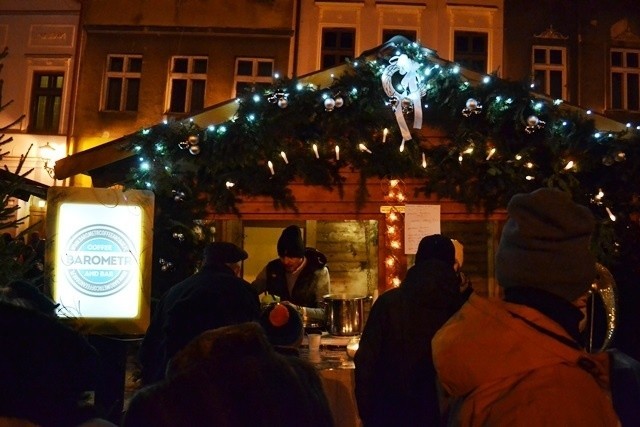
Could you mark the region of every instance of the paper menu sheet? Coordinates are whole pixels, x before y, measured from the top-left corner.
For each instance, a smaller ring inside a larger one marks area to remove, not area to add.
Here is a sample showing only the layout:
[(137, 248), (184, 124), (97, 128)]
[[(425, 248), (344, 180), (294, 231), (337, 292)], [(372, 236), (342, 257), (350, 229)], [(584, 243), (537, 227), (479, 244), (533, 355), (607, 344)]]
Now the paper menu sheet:
[(405, 218), (404, 216), (405, 228), (404, 232), (405, 238), (405, 254), (416, 254), (420, 240), (427, 235), (437, 234), (441, 234), (441, 209), (440, 205), (408, 204), (405, 207)]

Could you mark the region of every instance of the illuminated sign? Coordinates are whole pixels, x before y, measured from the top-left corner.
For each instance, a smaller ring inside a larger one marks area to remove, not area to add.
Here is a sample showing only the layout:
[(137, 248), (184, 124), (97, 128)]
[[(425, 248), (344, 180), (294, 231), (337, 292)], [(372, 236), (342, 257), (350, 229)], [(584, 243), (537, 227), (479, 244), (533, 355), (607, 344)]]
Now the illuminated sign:
[(153, 211), (153, 196), (151, 192), (133, 190), (125, 192), (110, 189), (54, 187), (48, 190), (46, 271), (51, 279), (52, 295), (55, 301), (60, 304), (59, 316), (83, 320), (94, 330), (103, 333), (144, 333), (149, 321), (149, 307)]

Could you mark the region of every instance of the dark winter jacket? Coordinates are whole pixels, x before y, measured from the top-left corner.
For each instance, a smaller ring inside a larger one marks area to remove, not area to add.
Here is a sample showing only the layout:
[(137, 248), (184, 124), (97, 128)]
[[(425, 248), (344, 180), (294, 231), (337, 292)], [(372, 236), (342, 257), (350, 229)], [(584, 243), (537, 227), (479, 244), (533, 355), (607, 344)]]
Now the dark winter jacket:
[(210, 264), (204, 266), (201, 271), (175, 285), (166, 292), (156, 307), (152, 320), (146, 333), (139, 352), (139, 361), (142, 366), (142, 379), (144, 384), (149, 384), (163, 379), (167, 363), (173, 354), (185, 345), (189, 340), (205, 330), (238, 323), (258, 320), (260, 309), (257, 295), (246, 281), (236, 276), (230, 268), (223, 264)]
[(435, 376), (431, 354), (431, 340), (436, 332), (463, 303), (468, 294), (460, 294), (458, 277), (452, 268), (437, 260), (429, 260), (411, 267), (400, 287), (389, 290), (380, 296), (373, 305), (364, 329), (355, 359), (355, 391), (360, 416), (365, 426), (437, 426), (439, 421), (439, 410)]
[[(290, 294), (287, 287), (287, 283), (284, 266), (280, 260), (276, 259), (269, 262), (266, 267), (267, 276), (266, 279), (266, 291), (271, 294), (280, 296), (283, 301), (289, 301), (297, 305), (308, 307), (317, 307), (318, 297), (318, 276), (328, 274), (325, 267), (327, 262), (326, 256), (320, 252), (313, 248), (306, 248), (305, 251), (306, 264), (298, 277)], [(323, 291), (328, 293), (328, 288)]]

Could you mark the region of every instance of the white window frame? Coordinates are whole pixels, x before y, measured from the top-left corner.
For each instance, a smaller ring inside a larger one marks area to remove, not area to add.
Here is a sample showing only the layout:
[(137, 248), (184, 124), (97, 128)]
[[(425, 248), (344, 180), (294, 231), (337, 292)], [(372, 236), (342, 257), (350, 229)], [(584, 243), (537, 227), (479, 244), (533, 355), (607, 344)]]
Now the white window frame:
[[(111, 112), (124, 112), (129, 111), (133, 112), (135, 110), (126, 110), (126, 103), (128, 91), (128, 81), (131, 79), (136, 79), (141, 80), (141, 72), (128, 71), (128, 64), (131, 59), (138, 59), (142, 60), (142, 55), (130, 54), (109, 54), (107, 57), (105, 77), (104, 79), (101, 104), (101, 110)], [(122, 80), (122, 89), (120, 95), (119, 107), (117, 110), (107, 109), (109, 83), (108, 85), (109, 79), (114, 79), (114, 78)], [(117, 57), (123, 58), (123, 71), (112, 71), (108, 69), (112, 58), (119, 58)], [(139, 111), (140, 91), (138, 91), (138, 106), (135, 111)]]
[[(255, 84), (264, 83), (269, 85), (273, 83), (273, 78), (275, 62), (272, 58), (248, 57), (238, 57), (235, 62), (233, 92), (232, 97), (237, 96), (237, 87), (238, 83), (242, 83)], [(246, 62), (252, 62), (252, 72), (251, 76), (241, 75), (238, 74), (238, 66), (241, 61)], [(270, 63), (272, 72), (270, 76), (258, 76), (258, 68), (260, 63)]]
[[(640, 49), (611, 48), (609, 54), (610, 74), (609, 76), (610, 100), (609, 104), (613, 110), (613, 74), (618, 73), (623, 75), (622, 82), (622, 106), (621, 110), (626, 111), (638, 111), (636, 110), (629, 110), (629, 94), (627, 84), (627, 76), (630, 74), (636, 74), (640, 80), (640, 67), (633, 68), (626, 66), (627, 53), (633, 53), (637, 54), (640, 61)], [(622, 53), (623, 57), (623, 66), (613, 66), (611, 59), (611, 57), (614, 52)]]
[[(194, 63), (198, 60), (207, 60), (207, 71), (209, 66), (209, 58), (206, 56), (188, 56), (180, 55), (178, 56), (172, 56), (169, 65), (169, 74), (165, 110), (169, 114), (185, 114), (191, 112), (190, 107), (192, 103), (192, 98), (193, 82), (203, 80), (205, 85), (204, 90), (205, 97), (206, 98), (207, 72), (203, 73), (194, 72)], [(186, 80), (187, 84), (185, 98), (185, 111), (181, 112), (175, 111), (171, 111), (171, 99), (173, 83), (174, 80)], [(183, 73), (173, 71), (174, 65), (174, 61), (180, 59), (187, 59), (188, 63), (187, 68), (187, 72)], [(202, 102), (206, 105), (206, 99)]]
[[(542, 71), (545, 75), (545, 87), (535, 88), (536, 90), (546, 94), (550, 94), (550, 71), (560, 71), (562, 76), (562, 100), (567, 100), (567, 48), (562, 46), (538, 45), (533, 45), (531, 52), (532, 76), (535, 76), (536, 71)], [(562, 65), (550, 64), (550, 52), (556, 50), (561, 51), (562, 57)], [(535, 50), (545, 50), (545, 63), (541, 64), (535, 62)]]

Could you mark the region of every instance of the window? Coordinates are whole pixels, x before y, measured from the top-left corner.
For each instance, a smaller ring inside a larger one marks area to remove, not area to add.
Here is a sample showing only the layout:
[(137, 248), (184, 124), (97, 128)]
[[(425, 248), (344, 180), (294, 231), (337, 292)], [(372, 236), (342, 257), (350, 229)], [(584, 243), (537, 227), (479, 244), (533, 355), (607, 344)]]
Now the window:
[(382, 42), (383, 44), (390, 40), (393, 36), (402, 36), (413, 42), (417, 41), (417, 32), (412, 30), (406, 30), (384, 29), (382, 35)]
[(347, 58), (353, 58), (355, 54), (355, 29), (345, 28), (324, 28), (322, 34), (321, 68), (330, 68), (345, 63)]
[(273, 71), (274, 65), (273, 60), (269, 59), (249, 58), (236, 58), (235, 77), (235, 87), (236, 95), (241, 94), (246, 91), (251, 91), (261, 87), (269, 87), (273, 81)]
[(454, 35), (454, 61), (463, 67), (478, 72), (483, 73), (487, 73), (488, 55), (488, 33), (456, 31)]
[(204, 108), (206, 80), (207, 79), (208, 57), (173, 57), (171, 61), (170, 86), (170, 95), (168, 111), (172, 113), (184, 113), (197, 111)]
[(567, 99), (566, 94), (566, 49), (563, 47), (539, 46), (533, 46), (532, 53), (532, 73), (536, 90), (544, 93), (555, 99)]
[(106, 89), (104, 100), (104, 111), (137, 111), (139, 99), (140, 83), (142, 64), (142, 57), (137, 55), (109, 55), (107, 60)]
[(611, 49), (611, 108), (621, 110), (636, 111), (640, 111), (640, 50), (618, 49)]
[(62, 102), (62, 94), (64, 79), (64, 74), (56, 72), (34, 72), (31, 100), (29, 127), (29, 131), (35, 133), (39, 133), (58, 134), (60, 126), (60, 118)]

